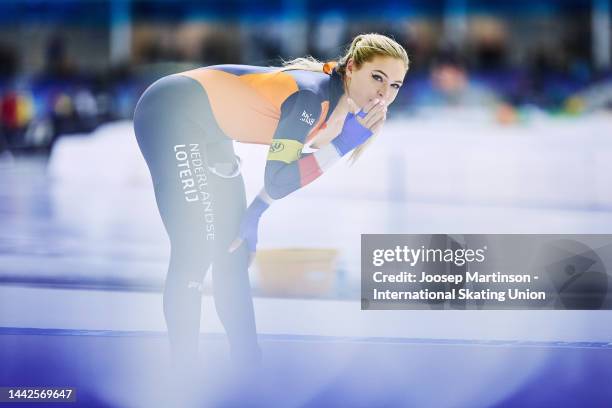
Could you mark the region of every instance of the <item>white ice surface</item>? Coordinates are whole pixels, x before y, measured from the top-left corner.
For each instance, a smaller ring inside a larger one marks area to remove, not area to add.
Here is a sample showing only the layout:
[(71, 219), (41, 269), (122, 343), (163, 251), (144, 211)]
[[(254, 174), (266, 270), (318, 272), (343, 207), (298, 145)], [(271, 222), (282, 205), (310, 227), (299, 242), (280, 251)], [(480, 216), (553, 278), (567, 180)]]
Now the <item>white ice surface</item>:
[[(437, 111), (389, 122), (382, 135), (352, 169), (342, 163), (305, 188), (275, 203), (261, 222), (260, 248), (296, 246), (338, 248), (341, 252), (341, 266), (355, 283), (359, 278), (359, 246), (361, 233), (611, 233), (612, 185), (609, 180), (612, 168), (612, 119), (604, 113), (571, 119), (535, 118), (532, 122), (508, 127), (497, 125), (483, 112)], [(156, 208), (147, 169), (134, 140), (131, 121), (107, 124), (86, 137), (60, 138), (49, 164), (50, 181), (35, 194), (17, 183), (2, 197), (10, 197), (15, 213), (3, 221), (2, 238), (14, 245), (15, 252), (3, 255), (2, 260), (18, 270), (49, 269), (57, 273), (120, 273), (164, 279), (169, 247)], [(272, 333), (429, 338), (606, 341), (612, 339), (608, 324), (611, 312), (529, 311), (361, 311), (357, 302), (255, 298), (259, 332)], [(146, 330), (163, 330), (160, 294), (153, 294), (0, 287), (0, 326)], [(262, 188), (266, 146), (236, 144), (236, 150), (243, 160), (243, 174), (249, 199)], [(221, 332), (211, 298), (204, 299), (203, 331)], [(44, 215), (29, 207), (28, 197), (46, 200)], [(40, 314), (41, 307), (50, 313)]]

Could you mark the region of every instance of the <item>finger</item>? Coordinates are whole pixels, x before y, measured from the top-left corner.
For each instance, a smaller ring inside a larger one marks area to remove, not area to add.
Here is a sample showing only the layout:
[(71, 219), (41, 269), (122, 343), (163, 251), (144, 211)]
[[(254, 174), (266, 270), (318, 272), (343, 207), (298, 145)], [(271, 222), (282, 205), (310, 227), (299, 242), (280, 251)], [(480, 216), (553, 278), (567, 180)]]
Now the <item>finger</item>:
[(365, 124), (366, 122), (364, 117), (360, 115), (355, 115), (355, 119), (357, 119), (357, 123), (358, 121), (360, 125), (366, 128), (367, 128), (366, 124)]
[(383, 103), (377, 103), (369, 110), (365, 118), (367, 122), (368, 118), (368, 116), (377, 115), (378, 112), (384, 111), (385, 107)]
[(365, 105), (363, 109), (364, 112), (368, 113), (380, 103), (380, 99), (376, 98), (374, 98)]
[(374, 134), (378, 133), (382, 128), (386, 120), (386, 116), (372, 126), (371, 130), (373, 133)]
[(229, 247), (228, 252), (232, 252), (235, 250), (242, 244), (243, 240), (244, 239), (238, 238), (236, 238)]
[(382, 125), (385, 121), (386, 119), (386, 115), (387, 114), (383, 113), (384, 114), (371, 124), (370, 128), (373, 133), (375, 133)]
[[(354, 107), (353, 112), (354, 114), (362, 117), (362, 118), (374, 108), (376, 107), (379, 101), (379, 99), (374, 99), (369, 102), (362, 108), (356, 105), (352, 100), (351, 98), (351, 103), (352, 103)], [(362, 115), (358, 115), (359, 112), (362, 112)]]
[(386, 114), (387, 110), (386, 104), (384, 102), (380, 102), (380, 103), (376, 105), (376, 107), (372, 110), (372, 114), (377, 116)]
[(382, 108), (372, 112), (364, 119), (365, 123), (364, 123), (366, 127), (370, 128), (379, 121), (386, 116), (386, 108)]
[[(372, 122), (371, 122), (373, 115), (376, 115), (382, 108), (379, 103), (377, 103), (366, 113), (368, 114), (358, 114), (356, 117), (360, 124), (365, 127), (368, 128)], [(365, 108), (364, 110), (360, 111), (361, 112), (365, 112)]]

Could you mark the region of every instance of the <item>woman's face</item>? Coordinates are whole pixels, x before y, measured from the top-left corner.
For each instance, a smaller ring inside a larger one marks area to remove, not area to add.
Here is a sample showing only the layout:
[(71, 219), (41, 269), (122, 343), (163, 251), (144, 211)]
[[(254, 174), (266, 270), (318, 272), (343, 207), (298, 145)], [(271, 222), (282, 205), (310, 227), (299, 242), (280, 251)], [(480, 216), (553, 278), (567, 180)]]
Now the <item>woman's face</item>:
[(394, 101), (401, 86), (405, 75), (407, 71), (401, 59), (385, 56), (377, 56), (369, 62), (364, 62), (358, 70), (355, 66), (351, 58), (347, 64), (346, 75), (347, 79), (348, 95), (359, 107), (363, 107), (370, 101), (377, 98), (385, 101), (388, 107)]

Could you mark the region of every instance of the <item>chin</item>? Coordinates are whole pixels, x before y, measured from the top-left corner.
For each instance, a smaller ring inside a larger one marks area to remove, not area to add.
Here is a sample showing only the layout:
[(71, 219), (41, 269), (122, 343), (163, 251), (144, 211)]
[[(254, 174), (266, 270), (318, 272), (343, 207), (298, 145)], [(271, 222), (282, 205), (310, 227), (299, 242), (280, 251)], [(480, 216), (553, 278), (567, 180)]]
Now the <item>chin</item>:
[(364, 98), (360, 100), (357, 103), (360, 108), (364, 108), (373, 98)]

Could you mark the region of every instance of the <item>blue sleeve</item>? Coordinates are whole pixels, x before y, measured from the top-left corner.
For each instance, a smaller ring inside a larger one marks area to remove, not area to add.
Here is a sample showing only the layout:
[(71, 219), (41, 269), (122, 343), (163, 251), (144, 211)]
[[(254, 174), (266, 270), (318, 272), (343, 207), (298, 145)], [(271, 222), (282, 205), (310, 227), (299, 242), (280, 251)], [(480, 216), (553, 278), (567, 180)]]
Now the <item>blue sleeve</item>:
[(306, 139), (321, 115), (321, 100), (316, 94), (310, 91), (303, 90), (295, 93), (285, 100), (281, 108), (281, 116), (268, 153), (265, 171), (265, 190), (272, 199), (279, 199), (300, 188), (309, 182), (305, 170), (308, 166), (306, 159), (310, 154), (302, 155), (302, 149)]

